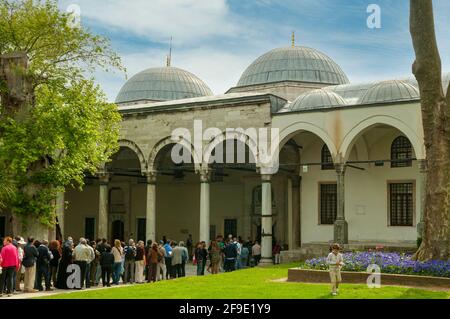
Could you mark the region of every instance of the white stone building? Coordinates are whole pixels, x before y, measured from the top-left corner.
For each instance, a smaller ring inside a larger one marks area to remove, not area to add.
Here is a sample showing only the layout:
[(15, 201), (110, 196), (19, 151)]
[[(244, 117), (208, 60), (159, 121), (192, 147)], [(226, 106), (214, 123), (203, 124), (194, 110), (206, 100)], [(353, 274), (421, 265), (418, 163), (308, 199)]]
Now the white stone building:
[[(163, 236), (176, 240), (185, 240), (190, 233), (195, 240), (209, 240), (219, 234), (226, 235), (230, 233), (247, 238), (262, 238), (263, 257), (270, 258), (273, 239), (280, 240), (293, 255), (312, 246), (337, 241), (351, 246), (376, 245), (414, 247), (420, 229), (422, 192), (425, 175), (422, 121), (417, 84), (413, 78), (351, 85), (342, 69), (325, 54), (310, 48), (294, 46), (273, 50), (261, 56), (245, 70), (237, 85), (221, 95), (214, 95), (205, 83), (189, 72), (170, 66), (145, 70), (128, 80), (119, 93), (116, 100), (123, 118), (120, 134), (120, 150), (98, 176), (88, 177), (83, 191), (68, 189), (64, 197), (68, 204), (66, 210), (59, 209), (59, 221), (64, 235), (109, 238), (159, 239)], [(279, 169), (275, 173), (260, 162), (260, 145), (244, 134), (236, 134), (236, 148), (241, 147), (244, 140), (247, 159), (247, 164), (208, 164), (208, 156), (217, 154), (217, 139), (202, 140), (202, 150), (197, 150), (187, 138), (178, 140), (192, 154), (191, 163), (174, 164), (170, 156), (173, 145), (172, 132), (178, 128), (187, 128), (193, 137), (194, 120), (202, 120), (203, 129), (214, 127), (219, 129), (222, 136), (227, 128), (279, 128)], [(445, 74), (444, 81), (448, 86), (449, 74)]]

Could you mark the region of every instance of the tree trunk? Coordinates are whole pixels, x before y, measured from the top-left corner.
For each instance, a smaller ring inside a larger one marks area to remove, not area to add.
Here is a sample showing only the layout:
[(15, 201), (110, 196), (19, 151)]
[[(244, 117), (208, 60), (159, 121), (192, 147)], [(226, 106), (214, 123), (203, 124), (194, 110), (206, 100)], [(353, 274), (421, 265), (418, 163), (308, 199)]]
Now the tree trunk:
[(450, 255), (450, 195), (450, 144), (449, 107), (442, 87), (441, 60), (437, 46), (434, 25), (432, 0), (410, 0), (410, 31), (416, 56), (413, 66), (413, 72), (418, 82), (421, 98), (421, 105), (425, 147), (426, 151), (427, 180), (425, 193), (424, 227), (422, 237), (422, 243), (413, 258), (423, 261), (433, 259), (448, 259)]

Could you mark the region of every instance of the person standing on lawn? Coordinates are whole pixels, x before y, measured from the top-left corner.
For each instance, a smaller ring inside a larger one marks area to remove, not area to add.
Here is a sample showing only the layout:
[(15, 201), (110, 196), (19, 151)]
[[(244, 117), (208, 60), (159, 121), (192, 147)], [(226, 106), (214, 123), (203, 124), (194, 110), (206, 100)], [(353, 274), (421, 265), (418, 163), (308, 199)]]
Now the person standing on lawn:
[(189, 253), (187, 248), (185, 247), (185, 243), (182, 241), (179, 242), (179, 246), (183, 251), (182, 257), (181, 272), (181, 277), (185, 277), (186, 273), (185, 272), (185, 266), (187, 262), (188, 262), (190, 257), (189, 258)]
[(0, 258), (0, 265), (2, 269), (2, 273), (0, 277), (0, 297), (4, 296), (3, 295), (4, 287), (6, 283), (8, 297), (12, 296), (13, 290), (14, 273), (19, 270), (19, 263), (18, 250), (12, 243), (12, 237), (5, 237), (1, 251)]
[(197, 264), (197, 276), (204, 275), (204, 272), (207, 260), (207, 255), (208, 253), (206, 249), (206, 245), (204, 241), (200, 242), (196, 245), (195, 255), (195, 259)]
[(158, 260), (156, 274), (156, 281), (162, 280), (166, 280), (167, 268), (165, 262), (165, 257), (166, 253), (165, 249), (163, 245), (163, 241), (161, 240), (159, 245), (158, 246), (158, 250), (160, 253), (160, 257), (158, 257)]
[(52, 291), (51, 285), (50, 262), (54, 257), (48, 248), (48, 240), (43, 240), (37, 249), (39, 254), (36, 264), (37, 264), (36, 268), (37, 278), (37, 284), (35, 288), (40, 291), (44, 291), (42, 284), (42, 279), (44, 279), (46, 291)]
[(38, 251), (35, 245), (34, 246), (35, 240), (33, 237), (29, 237), (27, 245), (24, 248), (24, 257), (22, 263), (25, 268), (24, 283), (24, 292), (29, 293), (38, 291), (34, 289), (35, 280), (36, 276), (36, 261), (39, 255)]
[(331, 281), (331, 295), (336, 296), (338, 292), (339, 284), (342, 281), (340, 269), (344, 265), (343, 258), (342, 254), (340, 252), (340, 248), (339, 244), (335, 243), (331, 246), (331, 251), (327, 257), (326, 262), (329, 266), (330, 277)]
[(192, 234), (189, 234), (189, 235), (186, 241), (186, 247), (188, 251), (188, 255), (189, 261), (192, 259), (193, 255), (193, 241)]
[(130, 239), (129, 242), (128, 246), (125, 246), (124, 251), (125, 260), (124, 267), (124, 284), (130, 282), (131, 284), (134, 283), (135, 272), (136, 250), (135, 243), (133, 239)]
[(280, 259), (281, 245), (279, 241), (277, 241), (273, 248), (273, 249), (272, 253), (274, 257), (274, 264), (278, 264), (280, 263)]
[(252, 247), (252, 255), (254, 259), (255, 266), (257, 266), (258, 265), (261, 258), (261, 246), (260, 246), (258, 241), (256, 240), (255, 239), (255, 243)]
[(103, 287), (108, 286), (106, 287), (110, 287), (110, 282), (112, 270), (115, 262), (115, 258), (112, 252), (111, 251), (111, 247), (110, 245), (105, 243), (103, 246), (102, 251), (100, 258), (101, 274)]
[(143, 283), (144, 281), (144, 277), (145, 257), (145, 253), (144, 242), (142, 241), (138, 241), (138, 243), (136, 247), (135, 268), (135, 282), (138, 283)]
[(112, 248), (112, 252), (114, 256), (114, 263), (112, 277), (113, 275), (113, 284), (118, 285), (119, 285), (119, 282), (121, 274), (122, 262), (123, 248), (122, 248), (120, 240), (116, 239), (114, 242), (114, 247)]

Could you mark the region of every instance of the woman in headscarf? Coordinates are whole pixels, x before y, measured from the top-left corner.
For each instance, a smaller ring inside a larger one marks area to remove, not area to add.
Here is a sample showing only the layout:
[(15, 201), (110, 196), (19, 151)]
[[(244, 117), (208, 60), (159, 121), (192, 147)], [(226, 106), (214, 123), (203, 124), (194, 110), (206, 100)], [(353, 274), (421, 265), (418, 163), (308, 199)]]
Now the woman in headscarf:
[(67, 271), (67, 267), (71, 264), (73, 263), (73, 241), (71, 237), (69, 237), (67, 241), (64, 244), (62, 249), (61, 258), (58, 267), (57, 274), (56, 283), (55, 287), (59, 289), (69, 289), (67, 285), (67, 279), (70, 274)]
[(54, 240), (50, 242), (49, 249), (53, 256), (53, 260), (52, 258), (49, 263), (50, 267), (50, 275), (52, 279), (52, 283), (54, 287), (56, 287), (57, 275), (57, 271), (60, 259), (61, 259), (62, 250), (60, 245), (60, 241)]

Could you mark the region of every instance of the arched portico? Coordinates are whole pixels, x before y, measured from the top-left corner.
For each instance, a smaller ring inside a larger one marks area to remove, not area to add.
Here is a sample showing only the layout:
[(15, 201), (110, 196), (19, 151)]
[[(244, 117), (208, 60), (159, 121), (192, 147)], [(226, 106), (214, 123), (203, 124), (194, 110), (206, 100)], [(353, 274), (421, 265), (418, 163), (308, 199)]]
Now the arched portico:
[(387, 125), (397, 129), (409, 139), (413, 148), (417, 159), (425, 159), (425, 148), (421, 136), (420, 138), (418, 128), (414, 129), (400, 119), (386, 115), (375, 115), (360, 121), (347, 132), (339, 149), (339, 154), (342, 154), (344, 164), (348, 159), (353, 147), (358, 141), (360, 136), (372, 128), (378, 125)]
[[(284, 145), (293, 137), (301, 132), (309, 132), (314, 134), (320, 138), (327, 146), (331, 154), (334, 162), (337, 158), (338, 153), (336, 145), (328, 133), (322, 128), (314, 124), (306, 122), (294, 122), (281, 130), (279, 134), (279, 142), (278, 153)], [(272, 138), (272, 143), (275, 143), (275, 139)]]
[(190, 144), (192, 143), (183, 137), (179, 137), (176, 141), (171, 135), (162, 139), (154, 145), (149, 155), (148, 160), (148, 172), (156, 172), (156, 167), (155, 162), (159, 152), (164, 148), (169, 145), (174, 144), (178, 144), (189, 151), (191, 155), (194, 166), (196, 170), (200, 169), (200, 166), (202, 162), (201, 158), (194, 146), (194, 145)]
[(143, 153), (139, 147), (135, 142), (125, 139), (119, 139), (118, 143), (120, 147), (125, 147), (130, 149), (135, 153), (139, 160), (140, 164), (141, 173), (144, 174), (147, 170), (147, 162)]

